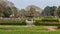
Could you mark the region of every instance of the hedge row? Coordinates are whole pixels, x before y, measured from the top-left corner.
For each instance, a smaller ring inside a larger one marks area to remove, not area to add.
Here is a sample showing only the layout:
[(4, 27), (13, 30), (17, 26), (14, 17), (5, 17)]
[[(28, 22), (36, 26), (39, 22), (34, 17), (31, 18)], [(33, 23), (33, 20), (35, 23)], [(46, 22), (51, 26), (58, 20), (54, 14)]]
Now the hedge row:
[(0, 25), (26, 25), (26, 24), (25, 20), (0, 20)]
[(37, 22), (37, 21), (33, 24), (37, 25), (41, 25), (52, 26), (59, 26), (60, 24), (59, 22), (43, 22), (41, 21)]
[(40, 21), (47, 22), (59, 22), (59, 20), (57, 19), (52, 19), (48, 18), (50, 19), (45, 18)]
[(43, 18), (41, 19), (33, 19), (35, 20), (34, 24), (37, 25), (44, 25), (51, 26), (55, 26), (60, 25), (59, 19), (53, 18)]

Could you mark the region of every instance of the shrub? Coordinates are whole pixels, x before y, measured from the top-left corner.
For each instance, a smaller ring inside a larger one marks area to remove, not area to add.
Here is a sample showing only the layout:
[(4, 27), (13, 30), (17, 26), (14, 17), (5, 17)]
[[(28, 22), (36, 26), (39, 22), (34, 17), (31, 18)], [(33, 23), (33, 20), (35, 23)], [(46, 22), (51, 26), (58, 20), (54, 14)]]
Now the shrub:
[(34, 24), (37, 25), (47, 25), (51, 26), (60, 25), (59, 20), (60, 19), (54, 18), (43, 18), (41, 19), (35, 19), (35, 20)]
[(59, 22), (59, 19), (55, 18), (51, 16), (47, 16), (49, 17), (45, 17), (40, 20), (42, 21), (46, 22), (44, 21), (51, 22)]
[(0, 20), (0, 25), (26, 25), (26, 24), (25, 20)]
[(41, 21), (53, 22), (59, 22), (59, 20), (54, 18), (43, 18)]

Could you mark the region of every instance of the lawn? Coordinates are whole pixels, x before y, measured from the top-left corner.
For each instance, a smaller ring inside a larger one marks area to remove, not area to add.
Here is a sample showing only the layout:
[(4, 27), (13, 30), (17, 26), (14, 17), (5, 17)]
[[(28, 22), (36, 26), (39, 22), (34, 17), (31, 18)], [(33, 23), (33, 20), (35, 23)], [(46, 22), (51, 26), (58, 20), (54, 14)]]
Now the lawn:
[(1, 26), (0, 24), (0, 34), (60, 34), (60, 31), (58, 30), (54, 31), (50, 31), (45, 29), (44, 26), (11, 26), (7, 25), (3, 26), (5, 25)]

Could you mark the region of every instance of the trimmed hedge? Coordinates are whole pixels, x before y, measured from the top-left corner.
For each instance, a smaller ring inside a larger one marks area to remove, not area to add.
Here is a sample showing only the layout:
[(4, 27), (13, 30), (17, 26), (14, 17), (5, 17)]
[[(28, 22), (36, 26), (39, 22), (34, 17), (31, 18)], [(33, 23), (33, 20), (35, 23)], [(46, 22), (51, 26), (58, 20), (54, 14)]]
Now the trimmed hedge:
[(59, 20), (60, 19), (52, 18), (44, 18), (40, 19), (33, 19), (35, 20), (34, 24), (37, 25), (44, 25), (51, 26), (55, 26), (60, 25)]
[(26, 24), (25, 20), (0, 20), (0, 25), (26, 25)]
[(40, 21), (46, 22), (44, 21), (49, 22), (59, 22), (59, 20), (58, 19), (48, 18), (44, 18)]

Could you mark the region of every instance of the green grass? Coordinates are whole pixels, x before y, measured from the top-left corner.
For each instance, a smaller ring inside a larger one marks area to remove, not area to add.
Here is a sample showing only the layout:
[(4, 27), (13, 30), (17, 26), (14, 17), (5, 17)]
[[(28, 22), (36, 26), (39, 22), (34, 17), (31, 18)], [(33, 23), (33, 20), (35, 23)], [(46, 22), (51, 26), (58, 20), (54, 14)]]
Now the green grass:
[(0, 26), (0, 34), (60, 34), (60, 31), (59, 30), (55, 31), (51, 31), (47, 30), (42, 26), (10, 26), (6, 25), (8, 26)]
[(35, 31), (22, 31), (14, 30), (16, 31), (12, 30), (2, 30), (1, 29), (0, 34), (60, 34), (60, 32), (58, 31), (43, 31), (39, 32)]
[(13, 26), (15, 25), (9, 26), (5, 25), (5, 27), (3, 24), (1, 27), (0, 25), (0, 30), (44, 30), (46, 29), (42, 26)]

